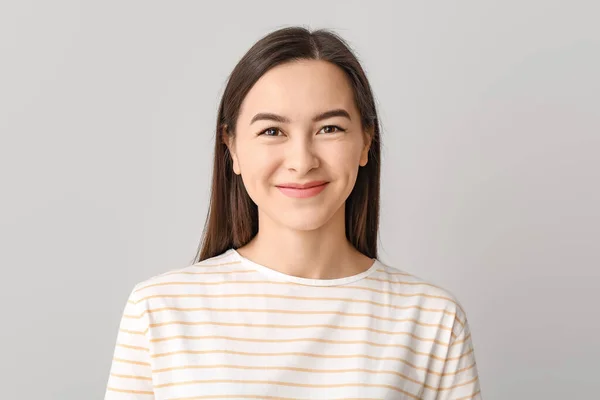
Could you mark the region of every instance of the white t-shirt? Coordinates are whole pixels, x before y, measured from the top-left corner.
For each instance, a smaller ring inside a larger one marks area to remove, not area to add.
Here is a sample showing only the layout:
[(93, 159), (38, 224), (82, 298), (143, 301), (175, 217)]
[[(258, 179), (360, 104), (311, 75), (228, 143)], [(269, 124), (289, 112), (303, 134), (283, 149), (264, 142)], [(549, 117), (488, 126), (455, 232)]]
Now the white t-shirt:
[(291, 276), (249, 261), (232, 248), (220, 255), (184, 268), (167, 272), (135, 285), (124, 308), (105, 396), (106, 400), (129, 399), (359, 399), (482, 399), (470, 331), (465, 312), (452, 294), (417, 277), (374, 260), (372, 267), (357, 275), (336, 279), (310, 279)]

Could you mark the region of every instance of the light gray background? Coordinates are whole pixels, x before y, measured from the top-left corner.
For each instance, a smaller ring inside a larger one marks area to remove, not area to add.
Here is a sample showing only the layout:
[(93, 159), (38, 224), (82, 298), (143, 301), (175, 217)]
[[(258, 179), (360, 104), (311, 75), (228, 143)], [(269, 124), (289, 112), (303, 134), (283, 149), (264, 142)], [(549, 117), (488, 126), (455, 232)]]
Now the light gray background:
[(3, 399), (100, 399), (104, 393), (121, 313), (133, 284), (165, 271), (186, 266), (193, 257), (206, 215), (216, 109), (228, 74), (245, 51), (264, 34), (286, 25), (333, 28), (350, 42), (363, 63), (376, 94), (383, 130), (381, 260), (445, 287), (460, 299), (470, 320), (485, 399), (597, 399), (599, 367), (600, 163), (600, 8), (597, 1), (462, 1), (458, 2), (326, 1), (18, 1), (0, 3), (0, 171), (1, 177), (0, 380)]

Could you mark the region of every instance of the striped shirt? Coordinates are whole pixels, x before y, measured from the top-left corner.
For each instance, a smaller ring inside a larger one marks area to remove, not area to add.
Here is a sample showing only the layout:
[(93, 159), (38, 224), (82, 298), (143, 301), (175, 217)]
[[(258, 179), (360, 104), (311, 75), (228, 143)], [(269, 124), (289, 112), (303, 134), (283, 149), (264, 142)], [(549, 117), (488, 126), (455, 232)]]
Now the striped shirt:
[(482, 399), (470, 331), (465, 312), (452, 294), (417, 277), (376, 260), (368, 270), (356, 275), (334, 279), (313, 279), (291, 276), (255, 263), (239, 254), (234, 248), (220, 255), (183, 268), (161, 274), (137, 284), (130, 294), (121, 319), (104, 400), (136, 399), (145, 400), (158, 399), (436, 399)]

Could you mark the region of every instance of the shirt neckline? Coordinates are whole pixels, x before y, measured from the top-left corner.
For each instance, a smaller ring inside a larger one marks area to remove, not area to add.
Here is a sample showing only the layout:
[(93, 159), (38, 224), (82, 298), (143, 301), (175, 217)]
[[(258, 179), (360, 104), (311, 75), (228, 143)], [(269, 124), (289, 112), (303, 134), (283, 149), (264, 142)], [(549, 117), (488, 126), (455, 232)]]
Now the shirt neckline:
[(244, 257), (235, 249), (231, 248), (230, 250), (238, 259), (243, 264), (260, 272), (266, 275), (283, 280), (303, 285), (314, 286), (336, 286), (343, 285), (355, 282), (365, 278), (376, 271), (379, 268), (383, 265), (375, 258), (373, 258), (373, 264), (366, 270), (360, 273), (353, 275), (339, 278), (327, 279), (317, 279), (300, 277), (291, 275), (278, 271), (257, 263)]

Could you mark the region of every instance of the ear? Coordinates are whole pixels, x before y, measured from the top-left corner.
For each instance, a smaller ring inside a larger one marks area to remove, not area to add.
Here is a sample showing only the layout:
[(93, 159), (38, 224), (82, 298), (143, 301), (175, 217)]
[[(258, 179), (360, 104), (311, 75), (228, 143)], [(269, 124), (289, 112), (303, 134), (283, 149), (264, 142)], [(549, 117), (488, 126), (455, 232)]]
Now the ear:
[(374, 134), (374, 127), (364, 131), (364, 141), (365, 143), (363, 148), (361, 152), (361, 155), (359, 164), (362, 168), (363, 167), (368, 163), (368, 155)]
[(223, 125), (220, 134), (222, 142), (226, 145), (230, 154), (232, 159), (232, 163), (233, 171), (236, 175), (240, 175), (241, 173), (239, 166), (239, 162), (237, 157), (237, 153), (235, 147), (235, 143), (234, 136), (229, 134), (227, 125)]

